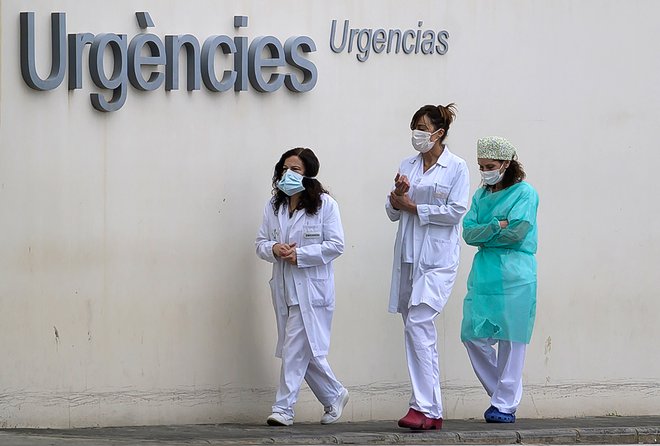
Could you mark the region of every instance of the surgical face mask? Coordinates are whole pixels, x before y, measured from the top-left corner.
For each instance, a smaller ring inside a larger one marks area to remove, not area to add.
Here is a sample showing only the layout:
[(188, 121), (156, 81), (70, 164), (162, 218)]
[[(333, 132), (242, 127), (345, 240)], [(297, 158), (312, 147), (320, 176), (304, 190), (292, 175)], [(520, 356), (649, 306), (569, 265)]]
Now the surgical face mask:
[(501, 173), (499, 169), (488, 171), (482, 171), (480, 172), (482, 179), (483, 183), (487, 185), (492, 186), (500, 182), (502, 179), (506, 170), (506, 167)]
[(289, 196), (295, 195), (297, 193), (302, 192), (305, 188), (302, 183), (304, 177), (300, 174), (289, 169), (283, 174), (283, 175), (277, 185), (277, 188)]
[(425, 153), (432, 149), (436, 141), (430, 141), (431, 136), (436, 133), (443, 129), (439, 129), (433, 133), (420, 130), (413, 130), (411, 140), (414, 149), (422, 153)]

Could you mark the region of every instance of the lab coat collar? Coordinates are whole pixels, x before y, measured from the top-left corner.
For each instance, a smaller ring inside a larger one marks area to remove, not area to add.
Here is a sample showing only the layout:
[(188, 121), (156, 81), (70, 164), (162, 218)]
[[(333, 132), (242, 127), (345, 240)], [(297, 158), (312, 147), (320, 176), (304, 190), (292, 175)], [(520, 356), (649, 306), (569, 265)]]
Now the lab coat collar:
[(443, 151), (441, 155), (438, 159), (436, 163), (442, 166), (443, 167), (448, 167), (450, 158), (451, 156), (451, 152), (449, 151), (449, 147), (445, 145)]
[[(280, 225), (280, 234), (285, 234), (285, 229), (289, 224), (294, 225), (299, 219), (303, 217), (305, 213), (305, 209), (299, 210), (295, 210), (293, 216), (291, 217), (292, 221), (290, 223), (288, 204), (288, 200), (281, 204), (278, 214), (278, 218)], [(282, 236), (281, 243), (286, 243)]]
[[(306, 211), (304, 208), (302, 209), (296, 209), (294, 212), (293, 216), (291, 217), (293, 220), (291, 223), (292, 225), (297, 223), (297, 221), (303, 217)], [(288, 206), (286, 211), (287, 213), (287, 218), (288, 216)]]
[[(443, 167), (448, 167), (451, 154), (450, 150), (449, 152), (449, 147), (445, 145), (443, 151), (441, 155), (435, 163)], [(410, 163), (413, 164), (419, 161), (420, 163), (423, 162), (422, 154), (421, 153), (410, 160)]]
[(279, 238), (278, 243), (285, 243), (284, 236), (286, 226), (288, 218), (287, 211), (288, 213), (288, 204), (285, 202), (280, 205), (277, 217), (278, 217), (278, 221), (280, 226), (279, 230)]

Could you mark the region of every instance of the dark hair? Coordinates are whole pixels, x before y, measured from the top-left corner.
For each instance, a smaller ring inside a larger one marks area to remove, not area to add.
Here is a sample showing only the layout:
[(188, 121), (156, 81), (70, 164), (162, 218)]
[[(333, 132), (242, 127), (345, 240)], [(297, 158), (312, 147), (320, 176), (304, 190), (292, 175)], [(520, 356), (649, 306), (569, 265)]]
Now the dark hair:
[(436, 131), (440, 129), (444, 129), (444, 133), (440, 140), (440, 144), (446, 138), (450, 125), (456, 117), (456, 107), (454, 103), (451, 103), (445, 106), (440, 105), (436, 106), (432, 105), (426, 105), (422, 107), (413, 115), (410, 126), (411, 130), (414, 130), (417, 123), (424, 115), (428, 116)]
[[(503, 177), (501, 181), (503, 188), (507, 188), (524, 180), (526, 176), (522, 164), (518, 161), (512, 158), (509, 165), (505, 171)], [(494, 188), (494, 186), (485, 186), (490, 189)], [(506, 160), (501, 160), (502, 164)]]
[(285, 152), (275, 166), (272, 180), (273, 192), (272, 206), (276, 215), (281, 205), (288, 202), (288, 196), (283, 192), (277, 188), (277, 184), (282, 177), (284, 172), (284, 163), (286, 159), (292, 156), (296, 156), (300, 158), (304, 167), (304, 172), (303, 185), (306, 189), (301, 194), (297, 209), (305, 209), (306, 213), (313, 215), (317, 213), (321, 206), (321, 195), (328, 192), (317, 179), (308, 177), (315, 177), (318, 173), (320, 166), (319, 160), (311, 149), (307, 148), (294, 148)]

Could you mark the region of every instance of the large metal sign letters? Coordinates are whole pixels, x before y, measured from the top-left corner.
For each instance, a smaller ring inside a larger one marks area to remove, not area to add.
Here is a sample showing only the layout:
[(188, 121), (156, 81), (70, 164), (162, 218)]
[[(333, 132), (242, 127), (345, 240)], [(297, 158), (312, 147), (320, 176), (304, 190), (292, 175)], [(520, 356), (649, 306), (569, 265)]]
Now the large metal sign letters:
[[(36, 69), (34, 12), (20, 12), (20, 55), (22, 76), (27, 85), (36, 90), (53, 90), (63, 82), (68, 66), (68, 89), (82, 89), (83, 48), (90, 44), (88, 67), (93, 83), (100, 89), (111, 91), (109, 99), (102, 92), (90, 94), (91, 103), (96, 110), (110, 112), (119, 110), (126, 102), (129, 84), (141, 91), (157, 90), (164, 82), (166, 90), (177, 90), (179, 86), (179, 54), (184, 49), (186, 56), (187, 91), (200, 90), (202, 83), (211, 92), (236, 91), (248, 91), (248, 85), (260, 92), (271, 93), (283, 86), (293, 92), (307, 92), (315, 87), (318, 75), (316, 67), (305, 55), (316, 50), (316, 45), (309, 36), (291, 36), (283, 43), (275, 36), (259, 36), (248, 42), (248, 36), (211, 35), (202, 44), (193, 34), (166, 35), (164, 41), (155, 34), (144, 32), (135, 36), (129, 41), (126, 34), (104, 33), (97, 34), (85, 33), (66, 34), (66, 13), (51, 13), (51, 69), (47, 78), (41, 78)], [(155, 26), (148, 12), (136, 12), (136, 19), (143, 30)], [(216, 57), (220, 54), (233, 60), (220, 76), (216, 72)], [(104, 54), (108, 48), (112, 55), (112, 74), (107, 77), (104, 64)], [(234, 16), (234, 28), (247, 27), (248, 16)]]

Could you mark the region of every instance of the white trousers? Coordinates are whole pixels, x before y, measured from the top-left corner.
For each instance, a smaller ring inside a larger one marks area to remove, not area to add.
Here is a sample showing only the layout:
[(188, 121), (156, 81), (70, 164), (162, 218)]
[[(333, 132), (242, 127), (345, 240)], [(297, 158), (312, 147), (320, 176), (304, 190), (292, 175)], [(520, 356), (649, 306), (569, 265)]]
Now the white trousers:
[[(491, 398), (491, 405), (495, 407), (501, 412), (510, 414), (515, 412), (522, 398), (522, 373), (527, 345), (523, 343), (492, 339), (476, 339), (464, 342), (470, 360), (476, 375)], [(493, 345), (498, 344), (497, 351)]]
[(282, 413), (289, 417), (294, 418), (293, 406), (295, 405), (303, 379), (305, 380), (316, 397), (325, 407), (329, 406), (335, 402), (344, 388), (334, 375), (325, 356), (314, 357), (311, 350), (305, 329), (299, 305), (289, 306), (289, 313), (286, 325), (285, 336), (282, 353), (282, 360), (280, 380), (275, 403), (272, 407), (272, 411)]
[(404, 327), (404, 334), (408, 369), (412, 386), (412, 393), (410, 401), (410, 407), (433, 419), (442, 418), (443, 413), (441, 398), (439, 363), (437, 347), (437, 334), (434, 319), (439, 313), (425, 303), (408, 308), (412, 288), (411, 273), (411, 264), (403, 263), (401, 273), (401, 281), (399, 297)]

